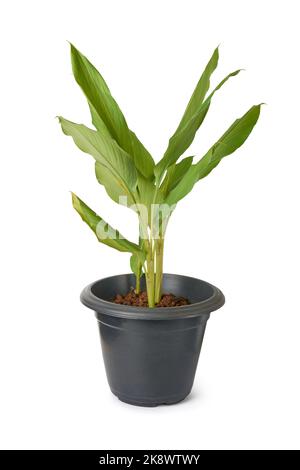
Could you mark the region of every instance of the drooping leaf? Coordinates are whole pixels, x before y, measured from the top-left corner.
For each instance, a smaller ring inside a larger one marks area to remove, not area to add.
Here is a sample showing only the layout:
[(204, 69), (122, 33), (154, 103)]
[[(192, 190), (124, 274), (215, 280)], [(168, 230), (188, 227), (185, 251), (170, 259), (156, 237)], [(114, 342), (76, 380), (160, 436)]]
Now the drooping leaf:
[(184, 176), (179, 182), (176, 187), (171, 190), (166, 199), (166, 203), (173, 204), (177, 202), (189, 193), (192, 189), (195, 183), (200, 179), (208, 175), (220, 162), (224, 157), (230, 155), (244, 143), (252, 131), (259, 117), (260, 113), (261, 104), (252, 107), (240, 118), (235, 121), (228, 129), (208, 151), (200, 161), (194, 165), (192, 165)]
[(161, 161), (156, 166), (154, 171), (157, 181), (161, 178), (167, 168), (171, 165), (176, 162), (179, 157), (187, 150), (193, 141), (197, 131), (204, 120), (210, 106), (212, 98), (216, 92), (226, 83), (228, 79), (237, 75), (241, 70), (236, 70), (225, 77), (205, 100), (199, 107), (195, 113), (177, 133), (177, 130), (171, 138), (170, 138), (168, 147)]
[(93, 156), (97, 162), (110, 170), (123, 189), (125, 194), (135, 190), (137, 182), (137, 173), (132, 158), (113, 140), (97, 131), (92, 130), (81, 124), (77, 124), (60, 117), (59, 118), (60, 123), (64, 133), (72, 137), (76, 145), (83, 151)]
[(127, 123), (123, 114), (115, 100), (112, 96), (108, 87), (102, 76), (98, 71), (84, 55), (71, 44), (71, 58), (74, 77), (84, 93), (88, 101), (90, 108), (94, 126), (101, 132), (108, 132), (113, 139), (118, 143), (120, 147), (133, 157), (137, 169), (147, 178), (153, 178), (154, 162), (150, 154), (141, 143), (133, 132), (128, 127)]
[(78, 197), (72, 192), (72, 203), (74, 208), (78, 213), (81, 217), (84, 222), (89, 226), (96, 235), (99, 241), (105, 244), (122, 252), (136, 253), (140, 253), (141, 251), (138, 245), (124, 238), (118, 231), (113, 228), (91, 209)]
[(171, 165), (168, 169), (165, 177), (160, 189), (163, 195), (167, 195), (178, 183), (183, 177), (189, 169), (193, 161), (193, 157), (186, 157), (180, 162), (176, 164)]

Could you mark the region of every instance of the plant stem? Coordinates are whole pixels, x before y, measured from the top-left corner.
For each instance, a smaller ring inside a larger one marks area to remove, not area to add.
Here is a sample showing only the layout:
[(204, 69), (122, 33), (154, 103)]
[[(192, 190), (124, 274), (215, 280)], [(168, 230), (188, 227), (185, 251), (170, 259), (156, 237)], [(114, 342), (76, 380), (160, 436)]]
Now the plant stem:
[(136, 274), (136, 284), (135, 291), (138, 295), (140, 292), (140, 273), (138, 274)]
[(163, 256), (164, 242), (163, 238), (161, 238), (155, 241), (155, 259), (156, 263), (155, 284), (155, 303), (159, 303), (159, 302), (161, 298), (161, 294), (163, 274)]
[[(144, 247), (147, 254), (146, 258), (145, 269), (146, 283), (149, 308), (154, 308), (161, 298), (161, 288), (163, 276), (163, 260), (164, 238), (164, 230), (160, 221), (157, 220), (157, 214), (154, 207), (157, 201), (159, 187), (157, 183), (151, 208), (150, 221), (148, 220), (150, 232), (147, 232), (148, 229), (144, 221), (140, 220), (140, 225), (142, 229), (142, 237), (144, 240)], [(146, 235), (146, 241), (145, 238), (145, 233)]]
[(154, 264), (153, 251), (151, 246), (150, 249), (148, 253), (147, 262), (147, 266), (146, 279), (147, 285), (148, 305), (152, 309), (155, 305), (155, 281)]

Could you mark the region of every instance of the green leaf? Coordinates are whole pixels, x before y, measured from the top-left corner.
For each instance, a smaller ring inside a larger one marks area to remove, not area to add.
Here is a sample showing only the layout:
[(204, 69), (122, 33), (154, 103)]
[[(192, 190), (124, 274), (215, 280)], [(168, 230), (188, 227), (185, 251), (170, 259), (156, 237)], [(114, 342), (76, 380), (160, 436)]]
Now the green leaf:
[(138, 174), (138, 202), (145, 205), (145, 206), (150, 207), (154, 200), (155, 190), (156, 188), (154, 182), (147, 179), (142, 176), (142, 175)]
[(107, 138), (108, 139), (112, 139), (112, 137), (109, 132), (107, 128), (104, 123), (100, 117), (97, 113), (95, 109), (92, 104), (88, 103), (89, 105), (91, 115), (92, 119), (92, 122), (95, 127), (100, 133), (102, 136)]
[(210, 106), (212, 98), (216, 92), (226, 83), (228, 79), (238, 74), (241, 70), (238, 70), (231, 73), (224, 78), (200, 106), (193, 116), (188, 120), (184, 126), (180, 128), (178, 132), (176, 131), (172, 137), (170, 138), (168, 147), (162, 159), (155, 168), (154, 172), (157, 180), (161, 180), (160, 179), (166, 169), (171, 165), (176, 162), (179, 157), (187, 150), (193, 141), (196, 133), (204, 120)]
[(189, 193), (192, 189), (195, 183), (200, 179), (208, 175), (220, 162), (224, 157), (230, 155), (244, 143), (252, 131), (259, 117), (260, 113), (261, 104), (252, 107), (240, 118), (236, 120), (209, 150), (201, 160), (190, 168), (174, 189), (170, 191), (170, 192), (166, 199), (166, 203), (173, 204), (177, 202)]
[(152, 157), (148, 151), (140, 141), (134, 132), (130, 130), (130, 134), (132, 145), (132, 153), (137, 170), (146, 178), (150, 179), (154, 179), (154, 171), (155, 163)]
[[(105, 244), (122, 252), (136, 253), (140, 254), (140, 250), (139, 246), (131, 242), (123, 237), (118, 231), (114, 229), (90, 208), (78, 197), (72, 192), (72, 203), (74, 208), (78, 213), (81, 217), (84, 222), (89, 226), (96, 235), (100, 242)], [(104, 236), (105, 233), (108, 236)]]
[[(155, 187), (154, 182), (144, 177), (137, 171), (137, 187), (133, 197), (130, 192), (125, 192), (124, 189), (117, 178), (115, 178), (111, 171), (97, 162), (95, 164), (95, 172), (98, 182), (105, 187), (107, 193), (116, 203), (120, 203), (120, 198), (125, 196), (128, 198), (124, 203), (138, 213), (139, 205), (140, 203), (148, 209), (149, 218), (151, 214), (151, 205), (154, 199)], [(149, 219), (145, 218), (146, 222)]]
[(143, 264), (145, 260), (145, 257), (142, 253), (142, 255), (139, 253), (134, 253), (130, 258), (130, 266), (133, 273), (139, 278), (141, 277), (143, 269)]
[[(112, 138), (125, 150), (130, 153), (131, 151), (131, 140), (129, 137), (129, 130), (125, 119), (118, 105), (112, 96), (108, 87), (104, 80), (98, 71), (84, 55), (71, 44), (71, 60), (74, 77), (84, 93), (89, 103), (93, 106), (93, 110), (97, 113), (105, 125)], [(96, 126), (96, 121), (92, 123)]]
[(139, 215), (140, 222), (142, 222), (145, 227), (148, 223), (149, 227), (151, 223), (152, 204), (155, 202), (160, 202), (161, 194), (159, 189), (156, 190), (155, 183), (151, 180), (147, 179), (138, 172), (137, 196), (136, 194), (137, 205), (134, 209)]
[[(180, 155), (174, 158), (172, 162), (168, 163), (168, 157), (169, 159), (172, 152), (172, 139), (175, 140), (175, 137), (185, 126), (194, 116), (198, 111), (203, 102), (210, 85), (210, 77), (217, 67), (219, 58), (219, 51), (217, 47), (213, 53), (202, 74), (191, 97), (180, 123), (172, 137), (169, 142), (169, 146), (161, 162), (159, 162), (154, 171), (158, 181), (165, 170), (165, 169), (178, 159)], [(199, 128), (208, 110), (208, 106), (205, 113), (202, 118), (202, 120), (199, 124), (198, 128)]]
[(184, 176), (175, 187), (169, 193), (166, 198), (165, 203), (170, 205), (175, 204), (181, 199), (187, 195), (192, 189), (195, 184), (198, 180), (199, 170), (197, 165), (192, 165)]
[(76, 145), (83, 151), (93, 156), (97, 162), (110, 170), (126, 194), (127, 193), (135, 190), (137, 183), (137, 173), (132, 159), (115, 141), (108, 137), (81, 124), (77, 124), (60, 117), (59, 118), (60, 123), (64, 133), (72, 137)]
[(162, 184), (160, 188), (164, 196), (168, 194), (178, 183), (183, 177), (189, 169), (193, 161), (193, 157), (186, 157), (180, 162), (176, 164), (171, 165), (168, 169), (166, 175)]
[(175, 133), (178, 133), (196, 113), (203, 102), (207, 92), (208, 92), (210, 85), (210, 77), (217, 67), (218, 63), (219, 55), (219, 51), (217, 47), (213, 53), (201, 76), (199, 81), (191, 97), (184, 114), (177, 129)]
[(120, 198), (127, 196), (127, 203), (129, 206), (136, 203), (135, 202), (131, 193), (132, 192), (124, 190), (124, 185), (121, 184), (119, 179), (115, 177), (111, 170), (107, 168), (103, 165), (96, 161), (95, 164), (95, 171), (96, 177), (99, 183), (104, 186), (107, 193), (112, 200), (120, 205)]
[(258, 104), (251, 107), (241, 118), (237, 119), (219, 139), (209, 150), (205, 156), (198, 162), (199, 172), (199, 179), (203, 178), (209, 174), (220, 162), (222, 158), (231, 154), (240, 147), (241, 147), (249, 136), (258, 120), (262, 104)]
[(73, 72), (75, 79), (87, 98), (91, 112), (93, 124), (99, 131), (107, 133), (130, 155), (133, 157), (136, 167), (146, 178), (153, 177), (154, 162), (150, 154), (141, 143), (133, 132), (129, 129), (123, 114), (115, 100), (112, 96), (108, 87), (102, 76), (98, 71), (84, 55), (71, 44), (71, 59)]

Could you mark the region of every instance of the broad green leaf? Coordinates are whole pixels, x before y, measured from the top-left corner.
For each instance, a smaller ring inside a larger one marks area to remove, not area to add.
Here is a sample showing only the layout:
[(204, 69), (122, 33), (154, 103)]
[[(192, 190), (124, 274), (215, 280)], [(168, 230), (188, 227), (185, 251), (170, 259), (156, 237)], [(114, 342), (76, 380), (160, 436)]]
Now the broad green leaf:
[(91, 115), (92, 119), (92, 122), (96, 129), (100, 132), (102, 136), (107, 138), (112, 139), (112, 137), (109, 132), (106, 126), (96, 111), (92, 104), (88, 103), (89, 105)]
[(126, 191), (126, 189), (124, 189), (124, 185), (121, 184), (119, 179), (115, 177), (111, 170), (106, 167), (102, 164), (96, 161), (95, 164), (95, 171), (96, 177), (99, 183), (104, 186), (107, 193), (111, 199), (115, 202), (119, 204), (122, 197), (127, 197), (127, 204), (130, 206), (135, 203), (135, 202), (130, 191)]
[(89, 103), (93, 106), (93, 110), (97, 113), (105, 125), (112, 138), (126, 151), (129, 153), (131, 152), (131, 140), (129, 137), (129, 130), (125, 119), (118, 105), (112, 96), (108, 87), (103, 78), (97, 70), (85, 56), (71, 44), (71, 60), (74, 77), (84, 93)]
[(199, 178), (199, 170), (197, 165), (192, 165), (187, 172), (179, 182), (169, 193), (166, 198), (166, 203), (170, 205), (175, 204), (189, 193)]
[(183, 116), (179, 125), (175, 133), (178, 133), (196, 113), (203, 102), (207, 92), (208, 92), (210, 85), (210, 78), (213, 73), (217, 67), (218, 63), (219, 55), (219, 51), (217, 47), (213, 53), (201, 76), (199, 81), (191, 97)]
[(250, 134), (256, 123), (259, 117), (260, 113), (261, 104), (252, 107), (240, 118), (236, 120), (209, 150), (201, 160), (190, 168), (174, 189), (170, 191), (170, 192), (166, 199), (166, 203), (173, 204), (177, 202), (189, 193), (192, 189), (195, 183), (200, 179), (208, 175), (220, 162), (224, 157), (230, 155), (244, 143)]
[(161, 200), (161, 193), (159, 188), (157, 191), (153, 181), (145, 178), (140, 174), (138, 172), (137, 199), (138, 206), (136, 209), (139, 213), (139, 217), (142, 219), (144, 224), (148, 223), (149, 227), (151, 223), (151, 214), (152, 204), (155, 202), (159, 203)]
[(231, 154), (245, 142), (258, 120), (262, 104), (258, 104), (251, 107), (241, 118), (237, 119), (219, 139), (209, 150), (202, 160), (204, 160), (204, 164), (201, 164), (201, 159), (198, 163), (199, 169), (199, 179), (203, 178), (206, 176), (218, 165), (222, 158)]
[(146, 178), (153, 177), (154, 162), (150, 154), (141, 143), (133, 132), (129, 129), (123, 114), (115, 100), (112, 96), (108, 87), (102, 76), (98, 71), (84, 55), (71, 44), (71, 59), (73, 72), (75, 79), (87, 98), (90, 108), (94, 126), (101, 132), (108, 132), (113, 139), (130, 155), (134, 158), (134, 161), (137, 168)]
[(154, 171), (155, 163), (152, 157), (148, 151), (140, 141), (134, 132), (130, 130), (130, 134), (132, 145), (132, 153), (137, 170), (146, 178), (150, 179), (154, 179)]
[(77, 124), (60, 117), (59, 118), (60, 123), (64, 133), (72, 137), (76, 145), (83, 151), (93, 156), (95, 160), (110, 170), (123, 188), (125, 193), (127, 193), (135, 190), (137, 182), (137, 173), (132, 158), (113, 140), (97, 131), (92, 130), (81, 124)]
[(160, 188), (163, 195), (167, 195), (178, 183), (183, 177), (189, 169), (193, 161), (193, 157), (186, 157), (180, 162), (176, 164), (171, 165), (168, 169), (166, 175), (162, 184)]
[(115, 178), (111, 171), (97, 162), (95, 164), (95, 172), (98, 182), (105, 187), (107, 193), (116, 203), (120, 203), (120, 198), (127, 196), (127, 201), (121, 201), (138, 213), (139, 204), (141, 204), (147, 208), (147, 214), (151, 215), (151, 204), (154, 198), (155, 188), (154, 182), (144, 177), (137, 171), (137, 187), (133, 197), (130, 192), (125, 192), (124, 189), (117, 178)]
[(152, 202), (153, 204), (155, 192), (155, 186), (154, 182), (147, 179), (142, 176), (142, 175), (138, 174), (138, 202), (143, 204), (150, 207)]
[(193, 141), (196, 133), (204, 120), (210, 106), (212, 98), (217, 91), (226, 83), (228, 79), (238, 74), (241, 70), (238, 70), (231, 73), (222, 80), (218, 85), (199, 107), (199, 108), (195, 113), (178, 132), (176, 131), (174, 135), (170, 138), (168, 147), (161, 161), (159, 162), (154, 171), (157, 180), (160, 180), (165, 170), (171, 165), (176, 162), (179, 157), (187, 150)]
[(122, 252), (136, 253), (140, 253), (141, 251), (138, 245), (129, 241), (122, 236), (118, 231), (114, 229), (90, 208), (78, 197), (72, 192), (72, 203), (74, 208), (78, 213), (81, 217), (84, 222), (89, 226), (96, 235), (99, 241), (105, 244)]

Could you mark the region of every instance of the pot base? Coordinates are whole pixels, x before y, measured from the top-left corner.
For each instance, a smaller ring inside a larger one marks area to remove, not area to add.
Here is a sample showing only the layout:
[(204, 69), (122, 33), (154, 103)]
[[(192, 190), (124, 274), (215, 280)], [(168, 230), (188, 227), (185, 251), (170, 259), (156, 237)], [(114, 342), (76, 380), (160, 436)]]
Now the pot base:
[(163, 405), (173, 405), (183, 401), (189, 394), (190, 392), (189, 393), (182, 396), (173, 397), (158, 399), (151, 399), (139, 400), (130, 398), (130, 397), (118, 394), (112, 390), (111, 390), (114, 395), (122, 402), (135, 406), (146, 407), (155, 407)]

